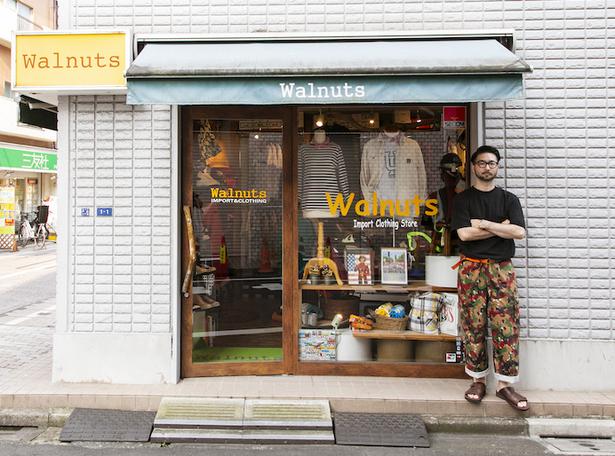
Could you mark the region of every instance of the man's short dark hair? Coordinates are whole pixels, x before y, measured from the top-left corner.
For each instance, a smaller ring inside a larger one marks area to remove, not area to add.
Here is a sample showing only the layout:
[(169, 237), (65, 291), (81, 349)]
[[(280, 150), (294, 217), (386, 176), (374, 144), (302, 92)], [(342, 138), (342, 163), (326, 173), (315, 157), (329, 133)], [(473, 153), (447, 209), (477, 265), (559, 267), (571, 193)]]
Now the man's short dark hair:
[(483, 145), (483, 146), (478, 147), (471, 157), (471, 162), (474, 163), (477, 156), (483, 153), (490, 153), (496, 156), (498, 163), (501, 159), (501, 157), (499, 151), (495, 147), (487, 145)]

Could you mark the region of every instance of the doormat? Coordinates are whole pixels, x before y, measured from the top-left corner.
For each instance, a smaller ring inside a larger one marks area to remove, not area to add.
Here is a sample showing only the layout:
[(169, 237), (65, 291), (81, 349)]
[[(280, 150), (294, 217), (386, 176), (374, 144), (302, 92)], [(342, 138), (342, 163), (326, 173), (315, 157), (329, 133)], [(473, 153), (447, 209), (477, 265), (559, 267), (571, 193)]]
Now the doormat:
[(426, 426), (419, 415), (403, 414), (359, 413), (345, 413), (335, 412), (333, 419), (336, 444), (345, 445), (384, 446), (405, 447), (430, 447)]
[(61, 432), (59, 440), (63, 442), (82, 441), (94, 441), (141, 442), (148, 442), (151, 434), (156, 413), (152, 412), (110, 410), (77, 408), (71, 414)]
[(282, 348), (270, 347), (203, 347), (193, 349), (193, 363), (214, 362), (251, 362), (274, 361), (281, 361), (283, 354)]

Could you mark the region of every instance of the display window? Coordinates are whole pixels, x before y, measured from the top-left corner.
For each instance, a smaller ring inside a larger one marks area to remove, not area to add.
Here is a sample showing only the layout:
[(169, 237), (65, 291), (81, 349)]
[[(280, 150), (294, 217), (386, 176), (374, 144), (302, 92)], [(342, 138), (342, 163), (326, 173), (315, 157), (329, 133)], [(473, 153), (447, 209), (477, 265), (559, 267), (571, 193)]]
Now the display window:
[(300, 360), (306, 362), (392, 362), (457, 363), (463, 361), (456, 324), (457, 316), (456, 275), (448, 263), (456, 261), (457, 238), (449, 229), (454, 195), (467, 186), (464, 170), (466, 143), (465, 106), (426, 106), (390, 108), (307, 109), (299, 111), (298, 154), (298, 216), (301, 317), (298, 339)]
[(456, 272), (451, 269), (457, 258), (457, 238), (449, 229), (454, 197), (468, 185), (467, 161), (469, 104), (393, 106), (184, 108), (182, 112), (182, 204), (183, 229), (182, 294), (182, 362), (183, 376), (285, 373), (314, 374), (463, 376), (462, 349), (458, 331)]

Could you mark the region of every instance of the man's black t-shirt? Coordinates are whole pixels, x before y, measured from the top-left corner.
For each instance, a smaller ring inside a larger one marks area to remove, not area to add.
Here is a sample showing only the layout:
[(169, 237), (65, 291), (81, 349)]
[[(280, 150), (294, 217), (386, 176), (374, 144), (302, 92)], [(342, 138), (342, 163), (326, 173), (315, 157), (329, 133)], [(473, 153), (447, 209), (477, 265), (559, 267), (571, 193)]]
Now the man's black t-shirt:
[[(525, 227), (523, 212), (518, 198), (513, 194), (499, 187), (487, 192), (477, 190), (474, 186), (458, 194), (454, 199), (454, 208), (451, 226), (453, 230), (471, 226), (471, 219), (482, 219), (499, 223), (507, 219), (512, 224)], [(503, 261), (513, 258), (515, 251), (514, 239), (505, 239), (498, 236), (494, 236), (486, 239), (470, 241), (460, 241), (460, 250), (462, 254), (471, 258), (483, 259), (487, 258), (497, 261)]]

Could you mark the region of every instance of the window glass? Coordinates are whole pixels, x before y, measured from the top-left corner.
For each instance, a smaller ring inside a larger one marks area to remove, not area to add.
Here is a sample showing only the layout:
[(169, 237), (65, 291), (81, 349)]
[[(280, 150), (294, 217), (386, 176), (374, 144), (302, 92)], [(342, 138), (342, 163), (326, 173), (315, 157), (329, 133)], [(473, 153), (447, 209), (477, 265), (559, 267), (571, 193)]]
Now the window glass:
[[(299, 345), (300, 361), (461, 362), (461, 352), (453, 330), (438, 320), (456, 308), (456, 295), (450, 287), (430, 288), (425, 285), (427, 263), (432, 263), (432, 257), (454, 256), (458, 241), (448, 228), (455, 194), (465, 188), (466, 106), (424, 106), (393, 108), (305, 109), (299, 115), (298, 159), (299, 259), (301, 302)], [(349, 328), (351, 315), (356, 332)], [(453, 333), (443, 337), (442, 330)]]
[(16, 2), (17, 12), (20, 17), (31, 20), (33, 16), (33, 8), (21, 2), (18, 1)]
[(193, 279), (193, 310), (192, 314), (193, 336), (193, 363), (278, 361), (282, 359), (282, 126), (282, 120), (234, 119), (198, 119), (193, 123), (192, 220), (197, 262)]

